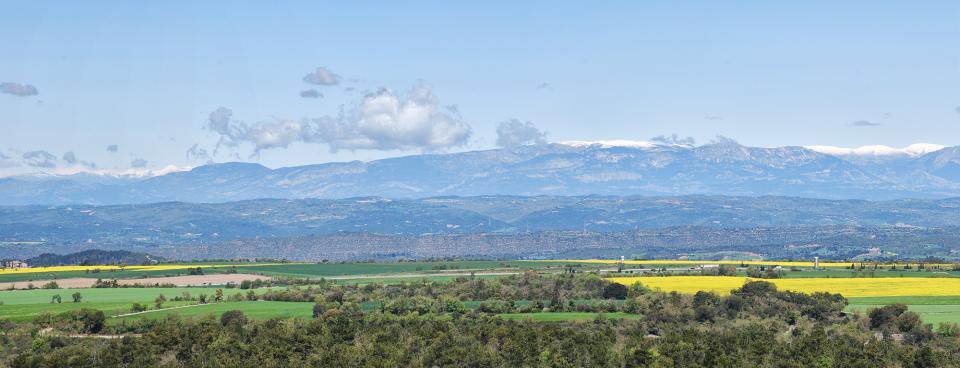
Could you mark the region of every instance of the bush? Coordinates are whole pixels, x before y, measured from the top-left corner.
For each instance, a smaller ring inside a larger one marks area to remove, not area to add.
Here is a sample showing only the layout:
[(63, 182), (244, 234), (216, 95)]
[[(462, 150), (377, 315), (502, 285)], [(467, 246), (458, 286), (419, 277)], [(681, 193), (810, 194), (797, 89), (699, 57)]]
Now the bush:
[(223, 313), (220, 318), (220, 322), (222, 326), (226, 326), (231, 325), (239, 326), (244, 324), (247, 322), (247, 318), (243, 312), (239, 310), (231, 310)]
[(606, 299), (612, 299), (623, 300), (627, 298), (628, 294), (628, 288), (624, 285), (616, 283), (611, 283), (604, 287), (602, 294), (602, 297)]
[(143, 304), (136, 302), (132, 304), (131, 308), (131, 312), (137, 313), (138, 312), (142, 312), (147, 310), (147, 306)]

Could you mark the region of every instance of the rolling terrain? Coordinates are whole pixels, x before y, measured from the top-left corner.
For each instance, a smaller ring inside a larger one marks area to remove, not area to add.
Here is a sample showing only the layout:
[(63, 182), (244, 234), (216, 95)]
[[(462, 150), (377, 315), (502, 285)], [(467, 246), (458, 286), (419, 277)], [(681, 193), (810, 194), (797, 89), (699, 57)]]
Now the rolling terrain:
[(301, 199), (306, 198), (341, 198), (372, 196), (400, 199), (445, 196), (519, 195), (647, 195), (658, 196), (704, 194), (751, 196), (767, 195), (843, 199), (943, 198), (960, 195), (960, 147), (910, 149), (854, 154), (821, 147), (787, 147), (763, 148), (743, 146), (729, 139), (719, 139), (713, 143), (697, 146), (640, 142), (624, 145), (587, 142), (559, 143), (444, 154), (425, 154), (363, 162), (340, 162), (271, 169), (255, 163), (218, 163), (153, 177), (112, 177), (87, 174), (19, 176), (0, 179), (0, 204), (12, 205), (49, 204), (135, 204), (173, 201), (194, 202), (225, 202), (265, 198)]

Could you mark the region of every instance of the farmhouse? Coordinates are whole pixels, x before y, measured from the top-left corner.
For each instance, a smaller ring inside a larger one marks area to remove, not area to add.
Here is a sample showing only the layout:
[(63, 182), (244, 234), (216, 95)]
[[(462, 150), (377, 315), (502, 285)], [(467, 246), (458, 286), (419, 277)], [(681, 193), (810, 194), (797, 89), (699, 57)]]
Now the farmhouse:
[(0, 260), (0, 267), (5, 268), (29, 268), (28, 264), (20, 260)]

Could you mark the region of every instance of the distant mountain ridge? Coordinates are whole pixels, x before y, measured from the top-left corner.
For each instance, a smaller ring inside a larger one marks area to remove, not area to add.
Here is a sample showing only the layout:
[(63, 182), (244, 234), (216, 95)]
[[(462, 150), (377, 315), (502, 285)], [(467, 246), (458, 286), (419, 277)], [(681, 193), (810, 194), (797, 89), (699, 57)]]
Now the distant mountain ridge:
[(937, 149), (928, 145), (899, 150), (838, 151), (832, 148), (791, 146), (772, 148), (747, 147), (730, 140), (699, 146), (676, 144), (611, 144), (584, 142), (572, 144), (546, 144), (447, 154), (425, 154), (363, 162), (341, 162), (272, 169), (253, 163), (220, 163), (143, 179), (93, 180), (68, 176), (29, 179), (14, 177), (0, 178), (0, 205), (63, 204), (131, 204), (173, 201), (194, 202), (224, 202), (264, 198), (298, 199), (305, 198), (343, 198), (370, 196), (401, 199), (442, 196), (513, 195), (689, 195), (788, 196), (835, 199), (859, 199), (940, 198), (960, 196), (960, 146)]

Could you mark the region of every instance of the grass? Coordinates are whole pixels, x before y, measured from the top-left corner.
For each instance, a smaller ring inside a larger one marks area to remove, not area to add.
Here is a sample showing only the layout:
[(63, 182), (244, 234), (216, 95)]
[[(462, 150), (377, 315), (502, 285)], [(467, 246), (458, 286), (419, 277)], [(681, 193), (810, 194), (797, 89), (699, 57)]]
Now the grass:
[[(155, 298), (162, 293), (168, 300), (186, 291), (195, 297), (201, 294), (213, 295), (216, 288), (197, 287), (183, 288), (109, 288), (34, 290), (0, 291), (0, 299), (3, 303), (0, 307), (0, 318), (6, 318), (15, 321), (27, 321), (45, 312), (56, 313), (83, 308), (92, 308), (102, 310), (108, 315), (115, 315), (129, 312), (132, 303), (137, 302), (148, 305), (152, 309)], [(225, 298), (238, 292), (246, 292), (246, 290), (234, 289), (223, 289)], [(71, 295), (75, 292), (80, 292), (83, 300), (79, 303), (73, 303)], [(167, 307), (191, 303), (169, 301), (163, 305)], [(62, 303), (50, 303), (52, 297), (57, 294), (61, 295)], [(259, 293), (263, 293), (267, 288), (255, 289)]]
[(523, 320), (528, 318), (534, 321), (541, 322), (581, 321), (594, 319), (599, 315), (609, 319), (631, 319), (640, 318), (640, 315), (623, 313), (622, 312), (608, 313), (578, 312), (544, 312), (540, 313), (505, 313), (496, 315), (504, 319), (517, 320)]
[(870, 308), (876, 308), (895, 303), (901, 303), (907, 305), (909, 310), (919, 314), (924, 323), (929, 323), (935, 326), (942, 322), (949, 322), (960, 323), (960, 297), (954, 296), (927, 296), (923, 297), (874, 297), (848, 298), (849, 304), (846, 310), (850, 312), (857, 311), (866, 314)]
[(313, 303), (266, 301), (242, 301), (240, 302), (230, 302), (214, 303), (190, 307), (164, 310), (110, 319), (108, 323), (115, 324), (145, 318), (155, 319), (164, 318), (171, 315), (178, 315), (182, 317), (191, 317), (211, 315), (218, 318), (223, 312), (234, 310), (240, 310), (249, 318), (258, 319), (281, 318), (312, 318)]
[[(840, 293), (846, 297), (894, 296), (960, 296), (960, 278), (927, 278), (903, 277), (901, 278), (798, 278), (776, 279), (756, 279), (773, 283), (781, 290), (789, 290), (807, 293), (818, 292)], [(702, 290), (725, 294), (743, 285), (749, 279), (745, 277), (719, 276), (671, 276), (667, 277), (615, 277), (608, 280), (626, 285), (631, 285), (638, 282), (650, 288), (692, 294)]]

